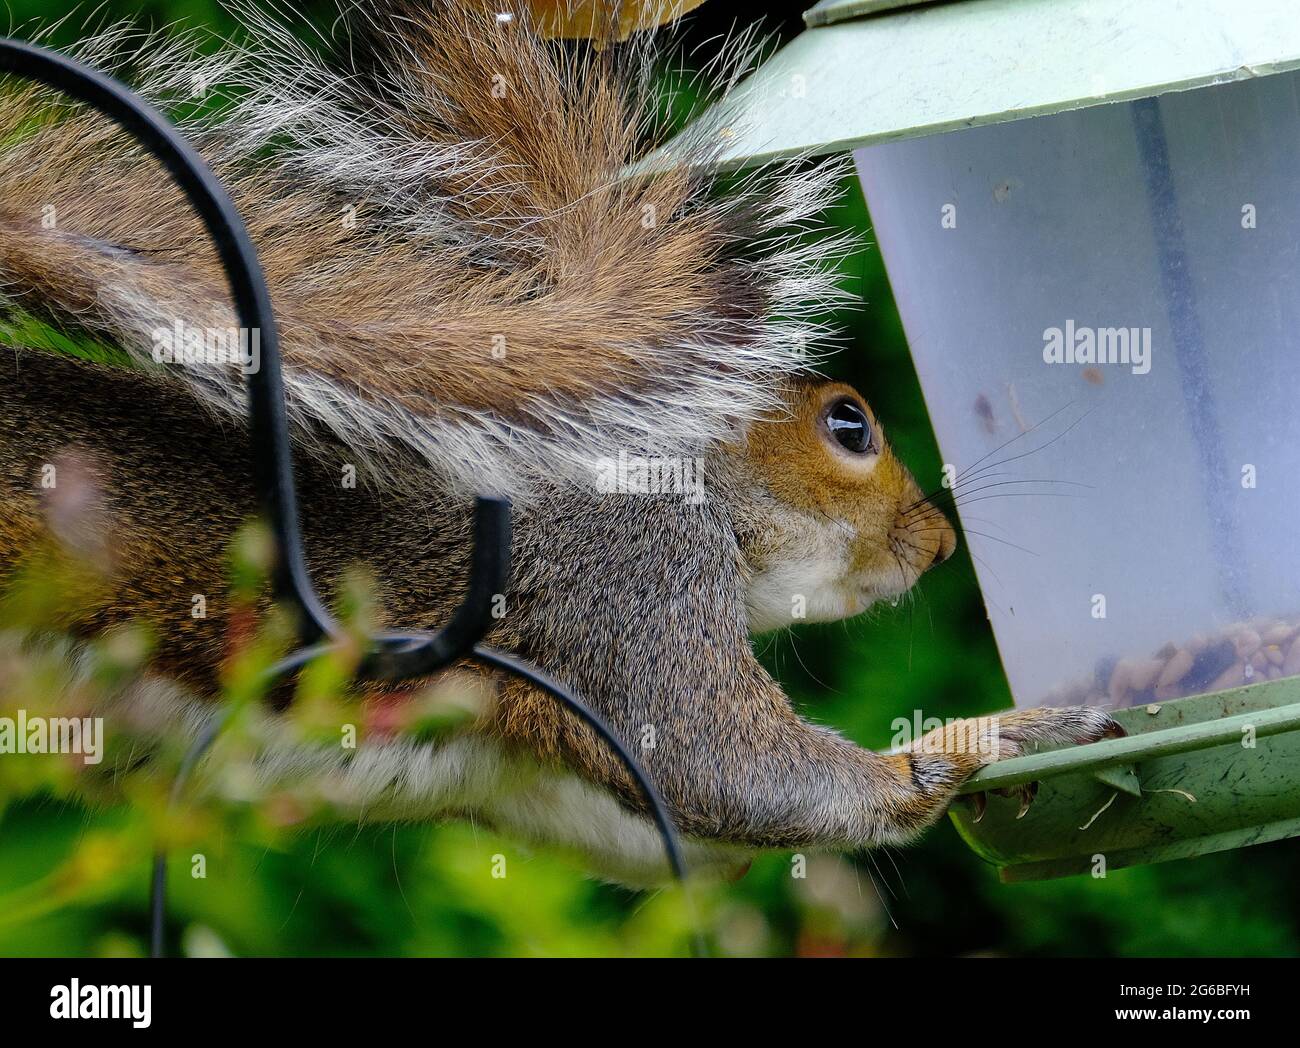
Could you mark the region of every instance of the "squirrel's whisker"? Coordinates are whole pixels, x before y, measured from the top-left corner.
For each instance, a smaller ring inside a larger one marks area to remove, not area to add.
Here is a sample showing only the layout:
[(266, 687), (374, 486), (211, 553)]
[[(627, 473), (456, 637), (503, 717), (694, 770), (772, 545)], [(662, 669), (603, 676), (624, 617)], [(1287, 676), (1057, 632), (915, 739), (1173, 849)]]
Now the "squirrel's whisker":
[(965, 506), (996, 499), (1023, 498), (1049, 498), (1086, 499), (1088, 496), (1069, 493), (1043, 492), (1001, 492), (977, 497), (964, 501), (959, 500), (955, 504), (959, 509)]
[[(937, 488), (935, 493), (954, 490), (961, 485), (978, 479), (989, 471), (1037, 453), (1051, 446), (1070, 432), (1091, 413), (1093, 409), (1088, 409), (1059, 434), (1035, 448), (989, 463), (976, 469), (985, 460), (1038, 429), (1072, 406), (1073, 401), (1062, 406), (1039, 422), (1006, 441), (958, 473), (958, 478), (951, 488)], [(918, 502), (926, 501), (931, 496), (927, 496)]]

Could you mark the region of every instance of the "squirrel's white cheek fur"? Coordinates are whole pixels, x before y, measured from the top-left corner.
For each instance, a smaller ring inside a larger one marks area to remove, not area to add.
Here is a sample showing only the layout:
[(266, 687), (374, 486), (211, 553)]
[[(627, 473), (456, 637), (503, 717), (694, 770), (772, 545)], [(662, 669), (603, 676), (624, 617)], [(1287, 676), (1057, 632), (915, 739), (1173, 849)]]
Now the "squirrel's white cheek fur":
[(870, 599), (850, 578), (852, 528), (847, 522), (814, 518), (801, 513), (790, 513), (779, 523), (780, 539), (755, 567), (746, 596), (749, 632), (759, 633), (786, 628), (799, 621), (834, 621), (860, 613), (866, 609)]

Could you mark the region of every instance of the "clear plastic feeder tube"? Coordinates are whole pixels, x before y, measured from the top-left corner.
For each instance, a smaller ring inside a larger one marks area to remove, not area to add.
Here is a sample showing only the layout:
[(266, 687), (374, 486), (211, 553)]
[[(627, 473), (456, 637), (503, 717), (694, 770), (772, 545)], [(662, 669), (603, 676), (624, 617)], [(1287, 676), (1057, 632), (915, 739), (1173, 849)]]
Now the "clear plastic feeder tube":
[(1124, 704), (1155, 701), (1300, 673), (1300, 409), (1300, 75), (1281, 75), (864, 148), (855, 158), (949, 475), (1001, 654), (1017, 703), (1082, 701)]

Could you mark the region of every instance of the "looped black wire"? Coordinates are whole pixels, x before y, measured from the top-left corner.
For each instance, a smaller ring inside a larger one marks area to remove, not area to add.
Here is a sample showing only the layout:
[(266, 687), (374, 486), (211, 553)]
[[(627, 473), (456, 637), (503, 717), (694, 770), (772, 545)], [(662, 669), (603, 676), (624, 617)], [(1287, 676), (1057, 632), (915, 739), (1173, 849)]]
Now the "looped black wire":
[[(38, 82), (90, 105), (132, 134), (167, 170), (201, 218), (222, 262), (241, 328), (260, 333), (261, 366), (247, 375), (255, 488), (272, 528), (277, 553), (274, 580), (275, 593), (299, 612), (303, 648), (267, 671), (270, 681), (293, 672), (343, 639), (343, 633), (312, 587), (301, 543), (277, 332), (268, 289), (252, 242), (231, 198), (196, 151), (157, 110), (116, 80), (58, 53), (24, 42), (0, 38), (0, 71)], [(504, 590), (509, 566), (510, 506), (505, 499), (479, 497), (476, 501), (474, 539), (468, 594), (445, 627), (433, 633), (385, 633), (372, 638), (374, 650), (363, 660), (359, 677), (390, 682), (427, 675), (469, 654), (484, 665), (523, 677), (585, 721), (611, 748), (636, 783), (657, 825), (674, 877), (684, 881), (687, 872), (671, 819), (652, 781), (605, 722), (567, 689), (524, 661), (477, 643), (492, 625), (492, 598)], [(151, 954), (162, 956), (165, 919), (166, 855), (160, 851), (154, 858), (151, 894)], [(187, 779), (219, 734), (225, 715), (222, 711), (206, 723), (184, 757), (171, 791), (172, 802), (179, 800)]]
[[(671, 818), (658, 791), (619, 739), (598, 715), (561, 684), (523, 660), (481, 644), (474, 647), (472, 657), (483, 666), (519, 675), (547, 693), (589, 725), (610, 748), (633, 776), (648, 806), (664, 845), (669, 865), (675, 880), (685, 882), (687, 870)], [(169, 796), (169, 805), (178, 803), (191, 773), (219, 736), (229, 710), (222, 707), (203, 724), (181, 762)], [(160, 852), (154, 857), (151, 894), (151, 957), (162, 957), (164, 952), (166, 856)], [(268, 685), (330, 651), (333, 646), (327, 643), (300, 649), (266, 670), (264, 683)], [(693, 942), (694, 952), (699, 956), (705, 952), (698, 935)]]
[[(0, 39), (0, 70), (36, 80), (93, 106), (127, 130), (163, 164), (201, 218), (223, 264), (241, 328), (259, 332), (260, 366), (247, 375), (255, 490), (273, 530), (276, 552), (274, 584), (276, 596), (298, 612), (300, 637), (305, 645), (325, 637), (341, 641), (344, 635), (315, 592), (306, 567), (299, 526), (278, 337), (268, 290), (254, 247), (232, 200), (196, 151), (161, 114), (116, 80), (55, 52), (23, 42)], [(473, 563), (470, 594), (444, 630), (421, 636), (417, 643), (394, 643), (380, 637), (378, 657), (369, 664), (370, 678), (394, 681), (425, 674), (464, 655), (491, 626), (491, 597), (505, 588), (509, 557), (509, 503), (503, 499), (481, 497), (476, 501)]]

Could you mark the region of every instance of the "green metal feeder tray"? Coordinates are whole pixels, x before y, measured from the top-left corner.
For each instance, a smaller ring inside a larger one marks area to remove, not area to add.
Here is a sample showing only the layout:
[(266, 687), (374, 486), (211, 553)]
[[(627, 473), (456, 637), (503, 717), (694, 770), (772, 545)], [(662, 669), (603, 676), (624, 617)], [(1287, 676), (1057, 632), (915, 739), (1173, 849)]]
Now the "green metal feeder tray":
[(1041, 783), (1036, 799), (1021, 819), (1017, 800), (990, 795), (984, 816), (976, 823), (974, 805), (959, 800), (949, 813), (960, 834), (981, 857), (999, 867), (1002, 881), (1014, 882), (1072, 875), (1171, 860), (1274, 841), (1300, 834), (1300, 679), (1287, 679), (1119, 711), (1114, 715), (1130, 735), (1081, 747), (1047, 750), (995, 764), (972, 778), (961, 791), (966, 794), (1036, 781)]

